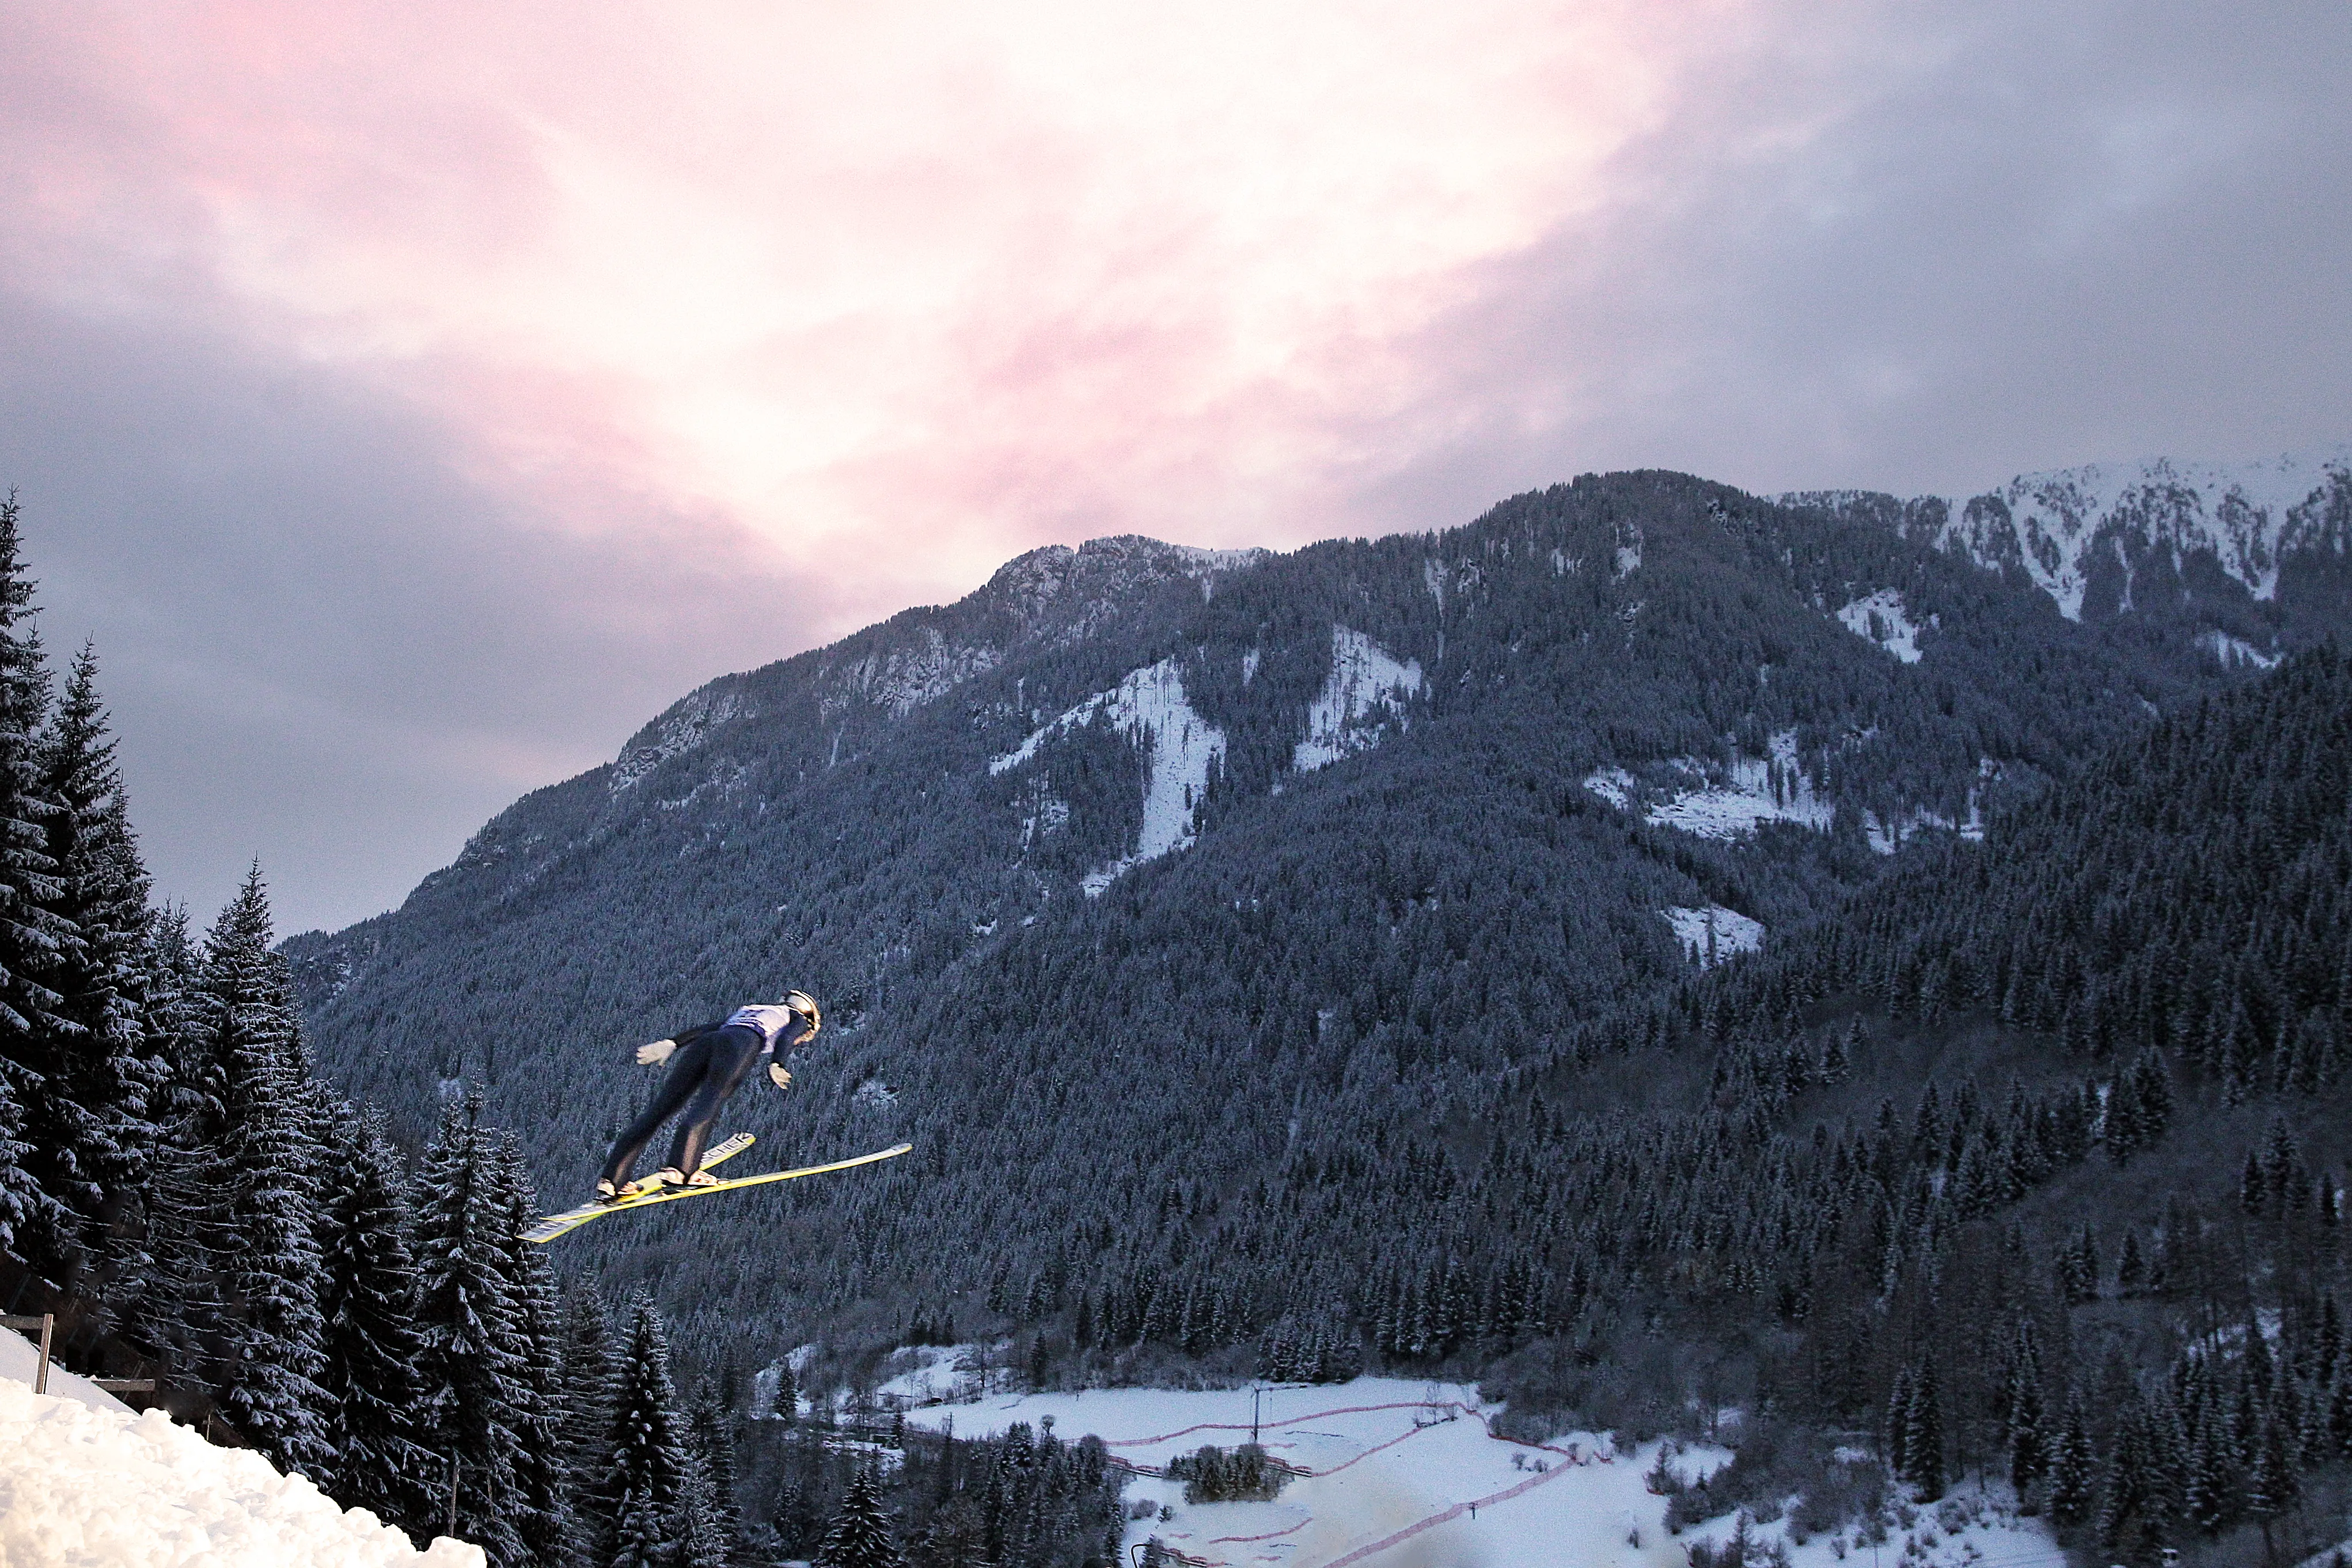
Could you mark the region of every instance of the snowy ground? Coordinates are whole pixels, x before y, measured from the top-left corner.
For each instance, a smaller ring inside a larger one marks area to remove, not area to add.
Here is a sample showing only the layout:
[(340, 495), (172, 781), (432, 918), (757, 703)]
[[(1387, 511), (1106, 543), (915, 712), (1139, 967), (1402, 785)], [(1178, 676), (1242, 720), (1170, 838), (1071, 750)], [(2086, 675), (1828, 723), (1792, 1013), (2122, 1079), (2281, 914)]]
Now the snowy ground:
[(443, 1537), (420, 1554), (404, 1535), (362, 1510), (346, 1511), (301, 1477), (282, 1475), (257, 1453), (215, 1448), (159, 1410), (135, 1415), (63, 1395), (35, 1396), (27, 1384), (0, 1376), (0, 1563), (10, 1568), (390, 1568), (416, 1563), (439, 1568), (483, 1568), (481, 1549)]
[(1917, 664), (1923, 656), (1916, 640), (1921, 628), (1911, 621), (1901, 592), (1888, 588), (1851, 602), (1836, 612), (1837, 619), (1856, 634), (1880, 647), (1905, 664)]
[(1720, 904), (1700, 907), (1669, 907), (1660, 912), (1673, 928), (1678, 945), (1704, 967), (1738, 955), (1760, 949), (1767, 931), (1763, 924)]
[(1227, 745), (1223, 734), (1191, 707), (1177, 662), (1172, 659), (1130, 672), (1117, 688), (1088, 697), (1027, 737), (1020, 747), (990, 761), (991, 775), (1000, 775), (1029, 761), (1047, 741), (1101, 716), (1150, 753), (1150, 771), (1145, 786), (1142, 825), (1135, 852), (1088, 873), (1082, 881), (1087, 897), (1097, 896), (1124, 872), (1140, 863), (1189, 847), (1194, 841), (1193, 822), (1213, 770), (1222, 760)]
[[(1270, 1455), (1309, 1471), (1271, 1502), (1186, 1505), (1181, 1483), (1139, 1475), (1127, 1494), (1168, 1511), (1129, 1525), (1129, 1546), (1153, 1536), (1194, 1562), (1226, 1568), (1686, 1568), (1686, 1543), (1730, 1534), (1728, 1516), (1673, 1538), (1663, 1529), (1664, 1504), (1643, 1482), (1656, 1446), (1619, 1453), (1606, 1437), (1574, 1433), (1537, 1447), (1492, 1437), (1486, 1423), (1500, 1411), (1465, 1386), (1365, 1377), (1342, 1385), (1276, 1387), (1261, 1396), (1261, 1440)], [(981, 1436), (1051, 1416), (1064, 1437), (1097, 1434), (1127, 1462), (1153, 1469), (1207, 1443), (1228, 1448), (1250, 1439), (1251, 1392), (1126, 1389), (995, 1398), (909, 1410), (908, 1422), (936, 1428), (950, 1418), (959, 1436)], [(2001, 1516), (1987, 1502), (1965, 1504), (1947, 1521), (1927, 1509), (1877, 1548), (1881, 1568), (2060, 1568), (2057, 1549), (2035, 1524)], [(1791, 1568), (1861, 1568), (1873, 1550), (1843, 1534), (1790, 1548)], [(1711, 1470), (1729, 1458), (1723, 1449), (1690, 1448), (1675, 1462), (1686, 1478)], [(1785, 1540), (1785, 1519), (1756, 1529), (1761, 1541)]]
[(1325, 685), (1309, 710), (1307, 737), (1294, 747), (1293, 768), (1302, 773), (1325, 767), (1377, 743), (1381, 734), (1380, 724), (1365, 724), (1378, 710), (1420, 693), (1424, 680), (1418, 661), (1401, 661), (1360, 633), (1337, 624), (1333, 627), (1331, 668)]
[[(1835, 806), (1817, 794), (1813, 781), (1800, 765), (1795, 730), (1772, 735), (1767, 758), (1738, 757), (1727, 769), (1695, 758), (1676, 758), (1667, 765), (1681, 775), (1685, 785), (1650, 805), (1643, 815), (1651, 825), (1675, 828), (1704, 837), (1728, 841), (1750, 835), (1764, 822), (1780, 820), (1824, 830), (1834, 821)], [(1636, 809), (1643, 794), (1637, 779), (1620, 768), (1600, 769), (1583, 779), (1581, 787), (1622, 810)]]

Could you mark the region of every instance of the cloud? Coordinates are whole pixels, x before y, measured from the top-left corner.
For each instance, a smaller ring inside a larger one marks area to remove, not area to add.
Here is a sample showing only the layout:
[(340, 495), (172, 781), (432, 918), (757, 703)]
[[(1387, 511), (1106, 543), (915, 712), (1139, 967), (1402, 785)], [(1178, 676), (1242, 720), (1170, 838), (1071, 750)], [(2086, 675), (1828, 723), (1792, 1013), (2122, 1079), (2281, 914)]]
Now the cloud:
[(2346, 270), (2347, 15), (2335, 3), (2256, 5), (1543, 3), (942, 6), (935, 4), (328, 7), (224, 1), (0, 11), (0, 480), (22, 488), (56, 642), (98, 632), (152, 851), (171, 889), (215, 903), (258, 850), (293, 920), (336, 922), (383, 906), (519, 790), (588, 764), (697, 680), (828, 639), (908, 603), (954, 598), (1024, 548), (1128, 529), (1205, 544), (1273, 543), (1458, 522), (1513, 490), (1605, 466), (1680, 466), (1755, 486), (1974, 487), (2031, 467), (2159, 450), (2226, 457), (2340, 438), (2352, 376)]

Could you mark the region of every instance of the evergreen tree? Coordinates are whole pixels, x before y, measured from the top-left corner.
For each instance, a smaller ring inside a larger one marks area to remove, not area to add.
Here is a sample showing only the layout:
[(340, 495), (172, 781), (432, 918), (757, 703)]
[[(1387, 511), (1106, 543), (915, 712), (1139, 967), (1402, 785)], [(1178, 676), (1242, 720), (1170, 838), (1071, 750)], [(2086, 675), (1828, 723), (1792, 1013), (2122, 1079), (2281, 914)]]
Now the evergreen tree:
[(719, 1568), (732, 1556), (743, 1533), (742, 1517), (738, 1498), (738, 1469), (731, 1413), (717, 1385), (707, 1383), (691, 1413), (691, 1434), (696, 1472), (708, 1482), (709, 1527), (707, 1535), (716, 1547), (716, 1561)]
[(569, 1469), (561, 1441), (568, 1409), (562, 1375), (563, 1323), (552, 1274), (543, 1248), (522, 1240), (520, 1232), (538, 1216), (537, 1197), (517, 1139), (509, 1132), (497, 1135), (491, 1152), (492, 1174), (504, 1200), (503, 1244), (507, 1290), (513, 1307), (514, 1354), (519, 1374), (513, 1384), (510, 1424), (516, 1438), (517, 1530), (529, 1560), (544, 1563), (558, 1562), (572, 1536)]
[(61, 1282), (75, 1259), (75, 1217), (51, 1185), (58, 1176), (59, 1124), (79, 1132), (79, 1108), (67, 1095), (58, 1060), (58, 1041), (71, 1025), (59, 1012), (65, 999), (53, 987), (67, 945), (79, 934), (55, 911), (64, 891), (48, 849), (48, 824), (58, 807), (45, 791), (40, 735), (49, 707), (49, 682), (39, 640), (31, 623), (33, 589), (21, 557), (16, 501), (12, 495), (0, 499), (0, 1057), (8, 1061), (8, 1088), (24, 1122), (24, 1178), (13, 1182), (20, 1211), (10, 1219), (10, 1249), (52, 1282)]
[(516, 1306), (508, 1285), (505, 1247), (510, 1212), (491, 1170), (478, 1098), (449, 1102), (415, 1177), (422, 1378), (427, 1446), (448, 1471), (436, 1478), (436, 1489), (455, 1488), (457, 1536), (482, 1546), (490, 1563), (499, 1568), (526, 1561), (518, 1529), (516, 1406), (522, 1370), (517, 1354)]
[(2042, 1392), (2042, 1375), (2030, 1318), (2021, 1320), (2008, 1396), (2008, 1423), (2011, 1483), (2021, 1501), (2027, 1500), (2048, 1469), (2050, 1457)]
[(281, 1467), (329, 1479), (332, 1464), (327, 1395), (319, 1383), (325, 1370), (323, 1322), (319, 1310), (317, 1153), (302, 1106), (303, 1089), (292, 1077), (298, 1026), (283, 960), (272, 952), (268, 899), (256, 867), (206, 938), (200, 1005), (212, 1051), (228, 1082), (227, 1125), (222, 1151), (230, 1189), (226, 1195), (235, 1239), (227, 1258), (236, 1306), (222, 1401), (233, 1425)]
[(889, 1517), (882, 1503), (877, 1481), (870, 1470), (861, 1470), (852, 1482), (814, 1560), (817, 1568), (903, 1568), (903, 1559), (895, 1542)]
[(86, 646), (74, 663), (61, 702), (41, 746), (42, 794), (54, 807), (47, 819), (47, 852), (59, 885), (53, 910), (71, 927), (48, 981), (60, 997), (47, 1060), (47, 1124), (35, 1130), (46, 1141), (44, 1183), (72, 1212), (79, 1244), (97, 1252), (108, 1276), (137, 1275), (146, 1263), (136, 1227), (131, 1201), (146, 1179), (147, 1153), (157, 1136), (146, 1111), (160, 1069), (144, 1050), (142, 1018), (147, 978), (148, 880), (130, 822), (105, 712), (96, 688), (96, 656)]
[(1909, 1405), (1906, 1414), (1906, 1448), (1909, 1468), (1907, 1476), (1922, 1501), (1933, 1501), (1942, 1497), (1946, 1484), (1944, 1421), (1939, 1381), (1934, 1357), (1923, 1357), (1914, 1378)]
[(614, 1382), (614, 1422), (610, 1443), (612, 1460), (604, 1482), (605, 1511), (614, 1521), (614, 1539), (599, 1559), (610, 1568), (684, 1568), (681, 1558), (688, 1529), (690, 1451), (678, 1414), (665, 1332), (649, 1296), (640, 1291), (629, 1302), (627, 1342)]
[(222, 1262), (233, 1241), (222, 1197), (230, 1185), (217, 1143), (226, 1128), (226, 1089), (204, 1024), (201, 958), (183, 906), (167, 906), (154, 919), (147, 960), (144, 1035), (153, 1051), (158, 1081), (149, 1108), (159, 1136), (151, 1150), (142, 1217), (146, 1268), (139, 1279), (126, 1281), (113, 1306), (128, 1340), (166, 1364), (181, 1381), (214, 1382), (224, 1303)]
[(2078, 1525), (2089, 1517), (2094, 1497), (2095, 1457), (2087, 1416), (2079, 1389), (2071, 1393), (2063, 1427), (2051, 1458), (2049, 1502), (2051, 1516), (2061, 1525)]
[(614, 1427), (614, 1366), (605, 1303), (593, 1282), (569, 1291), (563, 1301), (563, 1382), (567, 1396), (558, 1443), (567, 1469), (567, 1490), (572, 1508), (572, 1535), (566, 1560), (581, 1568), (598, 1563), (597, 1543), (609, 1539), (613, 1524), (603, 1486), (612, 1468), (611, 1442)]
[(435, 1534), (427, 1480), (434, 1472), (433, 1455), (418, 1442), (422, 1343), (417, 1325), (417, 1272), (408, 1237), (400, 1160), (381, 1112), (372, 1108), (338, 1127), (343, 1147), (329, 1166), (339, 1180), (327, 1199), (332, 1240), (322, 1257), (326, 1365), (321, 1382), (331, 1399), (332, 1436), (338, 1457), (333, 1495), (347, 1507), (364, 1507), (420, 1538)]

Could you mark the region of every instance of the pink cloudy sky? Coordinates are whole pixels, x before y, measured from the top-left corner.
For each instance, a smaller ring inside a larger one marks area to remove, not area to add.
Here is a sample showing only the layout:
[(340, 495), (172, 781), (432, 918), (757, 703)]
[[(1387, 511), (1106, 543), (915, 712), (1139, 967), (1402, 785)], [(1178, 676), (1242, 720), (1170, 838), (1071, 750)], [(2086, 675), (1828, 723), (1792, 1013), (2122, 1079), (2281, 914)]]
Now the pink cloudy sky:
[(161, 891), (210, 910), (258, 853), (290, 929), (384, 909), (515, 794), (591, 766), (692, 685), (968, 591), (1024, 549), (1129, 530), (1203, 545), (1273, 544), (1462, 522), (1505, 495), (1593, 468), (1673, 465), (1745, 486), (1971, 489), (2032, 467), (2158, 452), (2230, 458), (2347, 439), (2352, 374), (2347, 10), (2340, 5), (1761, 3), (1081, 5), (27, 4), (0, 10), (0, 482), (18, 489), (53, 645), (96, 636)]

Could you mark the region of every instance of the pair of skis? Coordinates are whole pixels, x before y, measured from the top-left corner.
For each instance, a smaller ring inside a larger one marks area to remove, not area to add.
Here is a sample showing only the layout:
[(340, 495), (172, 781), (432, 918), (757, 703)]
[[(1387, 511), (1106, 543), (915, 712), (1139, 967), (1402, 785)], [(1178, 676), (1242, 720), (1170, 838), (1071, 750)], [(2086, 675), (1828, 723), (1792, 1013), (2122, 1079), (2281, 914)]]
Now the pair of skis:
[[(607, 1214), (877, 1163), (910, 1152), (912, 1144), (904, 1144), (835, 1162), (698, 1186), (661, 1186), (610, 1203), (598, 1202), (541, 1218), (521, 1232), (521, 1239), (536, 1243), (547, 1243)], [(703, 1158), (700, 1168), (706, 1170), (746, 1150), (755, 1140), (751, 1134), (736, 1134), (711, 1149)]]

